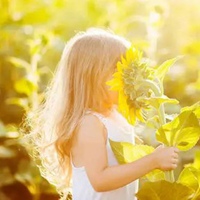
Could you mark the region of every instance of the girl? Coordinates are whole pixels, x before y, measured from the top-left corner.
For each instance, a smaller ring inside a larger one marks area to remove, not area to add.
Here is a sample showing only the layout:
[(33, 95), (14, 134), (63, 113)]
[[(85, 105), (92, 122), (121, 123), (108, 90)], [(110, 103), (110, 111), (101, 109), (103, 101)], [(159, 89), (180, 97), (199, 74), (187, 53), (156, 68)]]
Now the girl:
[(106, 31), (91, 29), (83, 33), (80, 33), (73, 37), (68, 43), (65, 48), (52, 83), (47, 94), (45, 101), (36, 113), (36, 118), (30, 117), (31, 133), (27, 136), (35, 147), (34, 156), (41, 161), (38, 165), (43, 176), (56, 186), (64, 199), (67, 193), (67, 189), (72, 179), (73, 200), (134, 200), (138, 187), (138, 179), (154, 169), (171, 170), (177, 168), (178, 156), (178, 150), (172, 147), (170, 148), (159, 147), (151, 154), (129, 164), (119, 165), (117, 162), (109, 144), (109, 139), (116, 141), (121, 141), (134, 143), (135, 140), (134, 129), (117, 110), (117, 92), (111, 92), (105, 82), (110, 80), (116, 68), (116, 64), (125, 53), (130, 44), (123, 38)]

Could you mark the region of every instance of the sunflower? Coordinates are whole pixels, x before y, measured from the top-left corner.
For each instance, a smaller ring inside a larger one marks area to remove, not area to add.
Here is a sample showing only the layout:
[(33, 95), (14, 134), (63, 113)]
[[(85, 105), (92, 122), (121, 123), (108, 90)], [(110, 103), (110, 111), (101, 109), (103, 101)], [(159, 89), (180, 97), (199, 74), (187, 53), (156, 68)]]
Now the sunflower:
[(125, 57), (122, 56), (120, 61), (117, 64), (117, 69), (113, 76), (111, 80), (106, 83), (109, 85), (111, 90), (118, 91), (119, 96), (118, 97), (118, 109), (128, 121), (131, 125), (135, 124), (136, 120), (144, 121), (144, 118), (142, 116), (142, 109), (147, 109), (150, 107), (144, 101), (138, 100), (142, 97), (147, 98), (151, 97), (152, 92), (149, 88), (144, 85), (145, 80), (154, 80), (154, 73), (153, 69), (149, 67), (147, 62), (143, 58), (143, 53), (135, 48), (131, 46), (126, 52)]

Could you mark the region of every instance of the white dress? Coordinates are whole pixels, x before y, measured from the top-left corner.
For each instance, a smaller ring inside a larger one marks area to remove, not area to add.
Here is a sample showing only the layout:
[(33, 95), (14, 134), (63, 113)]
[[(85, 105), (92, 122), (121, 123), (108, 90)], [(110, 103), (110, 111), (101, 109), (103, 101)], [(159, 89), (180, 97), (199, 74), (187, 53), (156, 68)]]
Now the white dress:
[[(113, 190), (104, 192), (96, 192), (93, 188), (89, 180), (84, 167), (75, 167), (73, 163), (72, 161), (72, 182), (73, 200), (136, 200), (135, 193), (137, 193), (138, 189), (138, 180), (135, 181), (125, 186), (118, 189)], [(107, 150), (108, 162), (109, 166), (115, 165), (119, 165), (112, 151), (110, 146), (109, 139), (110, 139), (114, 141), (135, 143), (134, 132), (134, 127), (128, 124), (128, 123), (122, 115), (115, 110), (113, 110), (112, 115), (117, 115), (117, 117), (126, 122), (127, 126), (120, 127), (119, 125), (110, 118), (104, 116), (98, 113), (94, 112), (89, 112), (98, 118), (104, 125), (107, 131)]]

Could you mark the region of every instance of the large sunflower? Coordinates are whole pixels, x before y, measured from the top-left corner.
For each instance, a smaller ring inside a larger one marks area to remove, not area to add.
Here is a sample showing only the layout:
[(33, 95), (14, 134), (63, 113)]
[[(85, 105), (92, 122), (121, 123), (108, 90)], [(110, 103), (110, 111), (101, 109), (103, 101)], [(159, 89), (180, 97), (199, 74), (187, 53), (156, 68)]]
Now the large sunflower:
[(149, 98), (152, 92), (149, 88), (144, 86), (144, 80), (150, 80), (154, 79), (154, 72), (152, 68), (148, 67), (148, 64), (144, 60), (142, 56), (142, 52), (131, 46), (126, 52), (125, 57), (121, 57), (121, 61), (117, 62), (117, 71), (113, 74), (113, 78), (106, 83), (112, 88), (109, 89), (113, 90), (118, 91), (119, 95), (118, 100), (118, 108), (121, 113), (126, 117), (130, 124), (135, 124), (137, 117), (140, 121), (144, 121), (141, 113), (142, 109), (147, 109), (148, 105), (138, 99), (142, 97)]

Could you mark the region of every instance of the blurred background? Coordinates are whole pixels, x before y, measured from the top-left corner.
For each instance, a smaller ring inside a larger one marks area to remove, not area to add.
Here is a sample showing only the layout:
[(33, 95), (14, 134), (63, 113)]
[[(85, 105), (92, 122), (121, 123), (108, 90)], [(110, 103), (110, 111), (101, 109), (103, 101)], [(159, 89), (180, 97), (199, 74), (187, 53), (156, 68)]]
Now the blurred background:
[[(108, 28), (116, 33), (125, 37), (130, 40), (133, 44), (145, 52), (145, 55), (152, 60), (155, 64), (159, 64), (166, 60), (181, 55), (185, 56), (173, 66), (165, 79), (165, 92), (168, 96), (179, 100), (181, 106), (190, 105), (200, 100), (200, 4), (199, 0), (162, 0), (158, 1), (154, 0), (117, 0), (0, 0), (0, 200), (57, 200), (58, 196), (54, 188), (43, 179), (34, 163), (30, 159), (25, 150), (21, 145), (18, 139), (20, 135), (19, 127), (24, 114), (29, 111), (30, 107), (36, 107), (41, 97), (43, 91), (52, 77), (55, 68), (58, 62), (65, 44), (69, 38), (79, 31), (83, 31), (90, 27)], [(192, 161), (197, 146), (189, 152), (183, 154), (180, 165), (180, 169), (184, 163)], [(169, 113), (178, 112), (179, 108), (170, 106), (167, 109)], [(153, 137), (149, 136), (143, 139), (148, 143), (154, 143)]]

